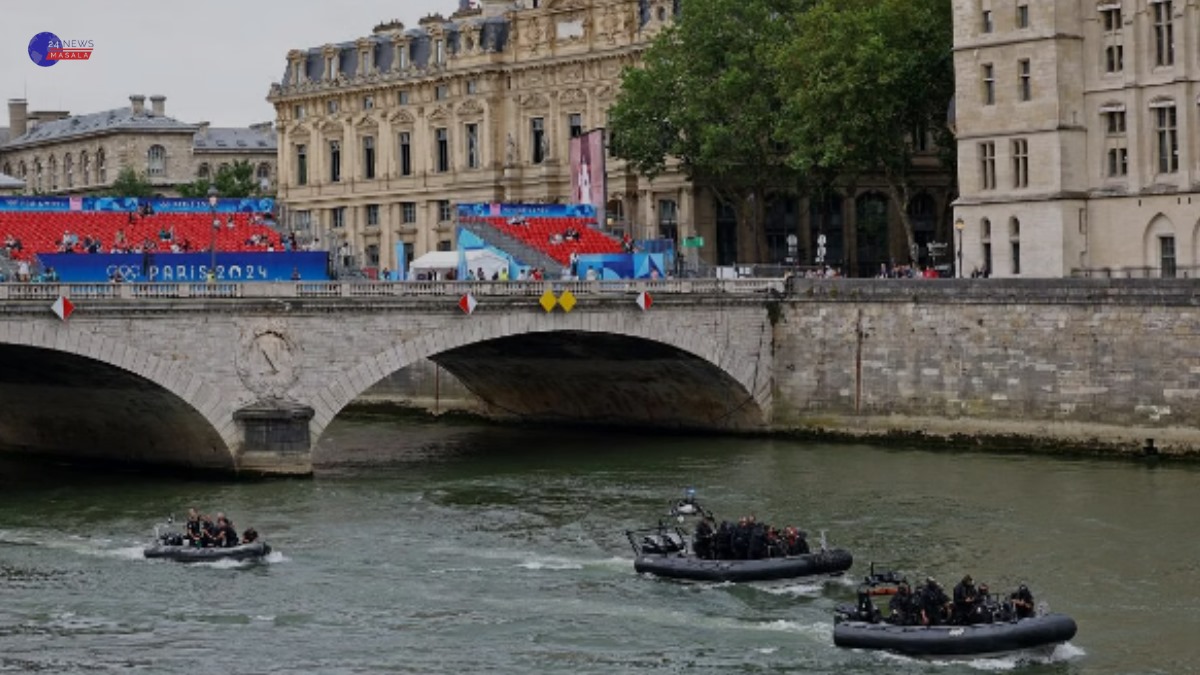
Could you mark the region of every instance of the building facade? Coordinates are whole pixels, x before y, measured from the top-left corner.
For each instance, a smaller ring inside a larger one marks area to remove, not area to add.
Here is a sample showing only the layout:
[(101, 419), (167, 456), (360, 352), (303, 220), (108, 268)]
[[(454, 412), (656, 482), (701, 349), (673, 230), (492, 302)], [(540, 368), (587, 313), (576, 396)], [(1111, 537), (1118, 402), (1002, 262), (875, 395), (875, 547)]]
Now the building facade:
[(1200, 264), (1200, 136), (1196, 132), (1200, 119), (1200, 6), (1187, 0), (955, 0), (956, 127), (958, 144), (960, 196), (954, 212), (961, 229), (964, 270), (987, 270), (994, 276), (1058, 277), (1075, 273), (1164, 276), (1182, 275)]
[[(459, 10), (449, 18), (428, 15), (411, 29), (396, 21), (380, 24), (368, 38), (289, 52), (283, 79), (270, 88), (279, 136), (279, 197), (288, 208), (286, 223), (352, 255), (360, 266), (396, 267), (396, 243), (410, 256), (454, 248), (454, 204), (477, 202), (566, 202), (570, 194), (567, 146), (572, 136), (607, 125), (607, 113), (619, 94), (622, 70), (638, 65), (641, 53), (680, 10), (679, 0), (482, 0), (477, 7)], [(768, 209), (766, 258), (739, 262), (813, 262), (818, 238), (826, 234), (826, 262), (874, 269), (907, 247), (894, 207), (882, 190), (865, 182), (851, 193), (837, 190), (818, 201), (794, 194), (777, 195)], [(720, 207), (710, 191), (690, 183), (679, 171), (669, 171), (650, 182), (610, 155), (607, 164), (607, 217), (615, 230), (640, 238), (704, 238), (698, 257), (708, 263), (729, 264), (738, 259), (737, 226), (733, 210)], [(949, 179), (932, 177), (929, 190), (918, 195), (911, 208), (922, 244), (949, 240)]]
[(209, 128), (208, 123), (188, 124), (166, 116), (164, 96), (151, 96), (148, 108), (145, 96), (133, 95), (129, 107), (79, 115), (63, 111), (29, 111), (25, 99), (13, 99), (8, 102), (9, 126), (0, 130), (0, 171), (24, 183), (22, 193), (43, 195), (94, 194), (107, 190), (126, 166), (144, 175), (159, 195), (178, 196), (178, 186), (206, 177), (220, 166), (238, 160), (249, 160), (268, 191), (273, 186), (277, 151), (273, 126), (269, 123), (248, 128)]

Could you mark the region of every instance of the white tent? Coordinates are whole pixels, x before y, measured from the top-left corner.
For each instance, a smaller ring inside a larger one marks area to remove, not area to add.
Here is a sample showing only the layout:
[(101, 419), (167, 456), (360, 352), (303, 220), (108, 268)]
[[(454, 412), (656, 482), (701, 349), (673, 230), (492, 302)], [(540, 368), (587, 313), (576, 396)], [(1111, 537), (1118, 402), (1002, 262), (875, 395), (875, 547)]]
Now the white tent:
[[(414, 274), (428, 273), (433, 272), (438, 274), (438, 278), (445, 278), (447, 273), (459, 268), (460, 253), (456, 251), (434, 251), (423, 255), (412, 262), (411, 269)], [(472, 270), (483, 269), (485, 278), (489, 279), (500, 270), (508, 268), (509, 264), (507, 259), (496, 253), (483, 249), (465, 251), (467, 267)]]

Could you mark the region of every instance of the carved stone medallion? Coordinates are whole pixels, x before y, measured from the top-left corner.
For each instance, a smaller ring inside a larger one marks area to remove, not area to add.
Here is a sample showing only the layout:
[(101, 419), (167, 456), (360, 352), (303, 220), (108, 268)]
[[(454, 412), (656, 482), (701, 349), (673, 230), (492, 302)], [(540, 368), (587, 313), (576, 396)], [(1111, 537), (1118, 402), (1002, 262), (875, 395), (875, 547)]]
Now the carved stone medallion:
[(298, 378), (295, 355), (296, 347), (286, 333), (284, 325), (280, 322), (273, 321), (260, 323), (244, 329), (240, 348), (235, 357), (237, 372), (244, 385), (252, 392), (261, 398), (284, 399)]

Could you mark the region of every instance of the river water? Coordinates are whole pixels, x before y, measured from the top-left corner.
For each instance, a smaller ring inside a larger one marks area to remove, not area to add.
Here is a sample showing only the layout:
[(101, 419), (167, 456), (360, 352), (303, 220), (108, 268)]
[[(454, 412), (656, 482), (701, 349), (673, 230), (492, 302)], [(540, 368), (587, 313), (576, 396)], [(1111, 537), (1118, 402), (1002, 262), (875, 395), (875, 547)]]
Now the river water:
[[(970, 673), (1014, 670), (1032, 673), (1182, 673), (1198, 671), (1200, 545), (1194, 513), (1200, 471), (1187, 467), (802, 443), (780, 440), (627, 436), (359, 418), (340, 420), (327, 431), (317, 456), (322, 466), (314, 480), (234, 482), (110, 473), (11, 462), (0, 463), (0, 672), (409, 673)], [(636, 576), (623, 529), (653, 521), (688, 484), (720, 518), (749, 514), (776, 524), (795, 522), (856, 554), (855, 578), (874, 560), (892, 563), (912, 576), (933, 574), (950, 587), (964, 571), (1000, 590), (1027, 581), (1041, 602), (1077, 618), (1081, 632), (1049, 660), (971, 659), (939, 664), (833, 647), (831, 608), (854, 597), (852, 579), (737, 585), (680, 584)], [(189, 566), (140, 559), (154, 522), (193, 505), (228, 512), (240, 528), (254, 525), (277, 550), (266, 564)]]

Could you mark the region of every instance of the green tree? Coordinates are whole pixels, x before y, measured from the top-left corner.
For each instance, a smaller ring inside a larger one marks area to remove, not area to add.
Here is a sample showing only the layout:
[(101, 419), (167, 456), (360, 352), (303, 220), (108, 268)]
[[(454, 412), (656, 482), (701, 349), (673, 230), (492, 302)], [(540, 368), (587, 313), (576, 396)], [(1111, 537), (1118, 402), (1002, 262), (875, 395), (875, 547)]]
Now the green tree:
[(144, 174), (140, 174), (130, 167), (124, 167), (120, 171), (108, 191), (109, 196), (126, 197), (151, 197), (154, 193), (154, 188)]
[(791, 165), (800, 172), (833, 174), (853, 184), (864, 174), (881, 174), (899, 211), (911, 256), (917, 247), (908, 208), (915, 193), (913, 132), (928, 131), (944, 146), (953, 146), (946, 128), (947, 107), (954, 91), (951, 6), (944, 0), (815, 0), (805, 12), (796, 14), (794, 34), (776, 54), (786, 106), (780, 133), (791, 149)]
[(678, 21), (658, 35), (644, 53), (642, 64), (624, 72), (619, 97), (608, 118), (616, 156), (628, 160), (635, 170), (653, 179), (676, 162), (692, 183), (711, 189), (721, 202), (736, 207), (738, 215), (738, 260), (761, 261), (767, 252), (764, 224), (767, 191), (774, 186), (790, 184), (789, 151), (778, 143), (777, 127), (782, 106), (777, 65), (770, 51), (787, 38), (792, 13), (803, 4), (801, 0), (688, 0)]
[(199, 179), (191, 183), (180, 186), (179, 191), (182, 196), (188, 198), (206, 198), (209, 187), (215, 184), (221, 198), (237, 198), (256, 197), (262, 194), (259, 182), (256, 178), (254, 166), (249, 161), (239, 160), (230, 165), (224, 164), (220, 166), (213, 180)]

